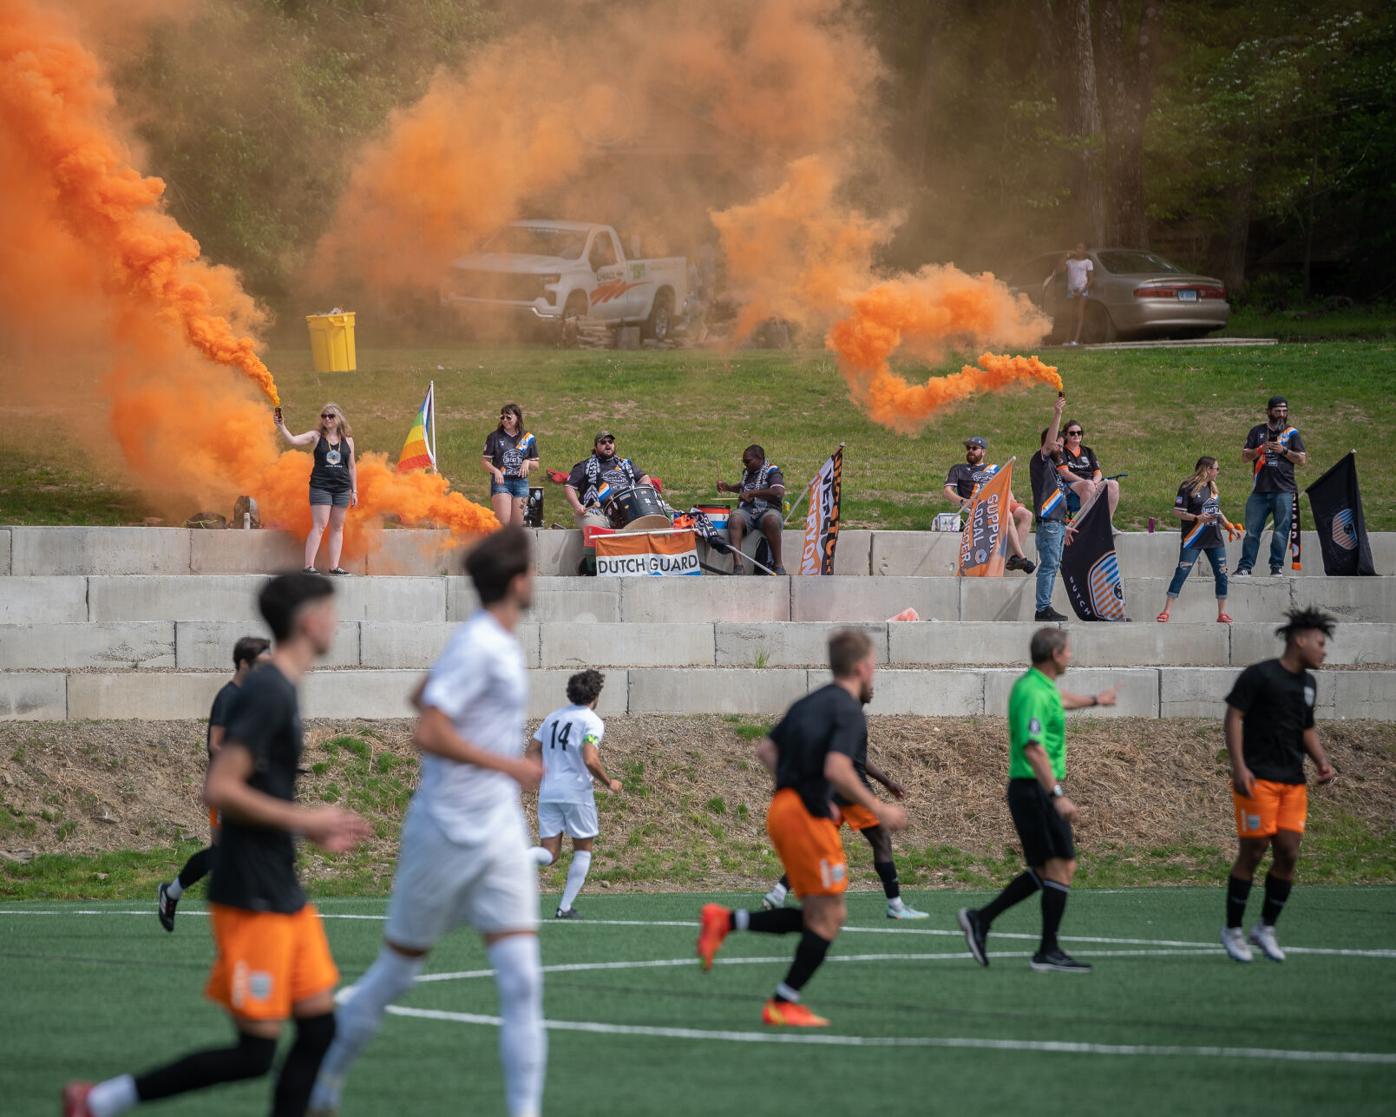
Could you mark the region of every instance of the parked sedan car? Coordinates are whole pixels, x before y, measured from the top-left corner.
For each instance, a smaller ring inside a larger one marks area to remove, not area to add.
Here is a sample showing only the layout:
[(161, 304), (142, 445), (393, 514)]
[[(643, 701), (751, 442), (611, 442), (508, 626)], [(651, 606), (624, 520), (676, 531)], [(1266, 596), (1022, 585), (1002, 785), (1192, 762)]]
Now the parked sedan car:
[[(1199, 337), (1226, 326), (1230, 310), (1222, 280), (1194, 274), (1152, 252), (1138, 249), (1106, 248), (1088, 252), (1094, 264), (1093, 282), (1087, 307), (1083, 341), (1098, 342), (1127, 337)], [(1025, 294), (1054, 320), (1053, 338), (1060, 338), (1073, 318), (1065, 296), (1065, 274), (1052, 275), (1067, 254), (1066, 250), (1037, 257), (1011, 273), (1007, 281), (1010, 287)]]

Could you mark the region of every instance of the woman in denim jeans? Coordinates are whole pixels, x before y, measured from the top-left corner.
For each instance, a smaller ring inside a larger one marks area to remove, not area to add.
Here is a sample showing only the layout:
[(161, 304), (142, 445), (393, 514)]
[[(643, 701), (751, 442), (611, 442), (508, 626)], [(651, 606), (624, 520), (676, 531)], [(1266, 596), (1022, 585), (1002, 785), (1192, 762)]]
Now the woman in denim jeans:
[(501, 407), (499, 427), (488, 435), (483, 448), (482, 466), (491, 476), (491, 505), (501, 525), (523, 524), (529, 492), (528, 473), (539, 464), (537, 440), (532, 434), (525, 432), (523, 414), (519, 404), (510, 402)]
[(1215, 579), (1219, 623), (1233, 623), (1225, 608), (1228, 588), (1226, 547), (1222, 537), (1222, 529), (1234, 530), (1221, 512), (1216, 481), (1220, 467), (1215, 457), (1203, 456), (1198, 459), (1193, 476), (1179, 487), (1173, 512), (1180, 519), (1182, 536), (1179, 560), (1168, 589), (1165, 607), (1157, 617), (1158, 622), (1167, 623), (1171, 608), (1199, 556), (1205, 553), (1211, 565)]

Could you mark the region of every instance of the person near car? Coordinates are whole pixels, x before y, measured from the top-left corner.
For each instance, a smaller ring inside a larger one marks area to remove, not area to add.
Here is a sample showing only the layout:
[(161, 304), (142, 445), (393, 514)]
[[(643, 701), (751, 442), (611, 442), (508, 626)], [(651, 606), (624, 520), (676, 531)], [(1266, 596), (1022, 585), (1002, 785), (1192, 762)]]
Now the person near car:
[[(951, 467), (947, 475), (944, 487), (945, 496), (960, 510), (969, 509), (975, 493), (999, 471), (999, 464), (986, 464), (987, 442), (982, 436), (972, 436), (964, 441), (966, 460)], [(1010, 554), (1005, 569), (1023, 571), (1026, 575), (1034, 572), (1035, 564), (1025, 557), (1021, 542), (1031, 525), (1032, 515), (1026, 507), (1014, 499), (1010, 493), (1009, 510), (1006, 531)]]
[(1038, 558), (1036, 571), (1035, 620), (1039, 622), (1062, 621), (1068, 619), (1052, 607), (1052, 596), (1063, 552), (1067, 513), (1066, 488), (1059, 471), (1062, 458), (1062, 443), (1059, 432), (1066, 400), (1060, 392), (1056, 400), (1050, 426), (1042, 432), (1039, 449), (1033, 453), (1030, 464), (1035, 514)]
[(1066, 255), (1044, 284), (1044, 288), (1064, 272), (1066, 277), (1066, 299), (1074, 309), (1073, 336), (1067, 345), (1079, 345), (1085, 321), (1086, 306), (1094, 280), (1094, 264), (1088, 253), (1086, 243), (1078, 242), (1072, 252)]
[(535, 436), (525, 431), (523, 413), (519, 404), (510, 402), (501, 407), (498, 427), (486, 437), (482, 455), (482, 467), (491, 477), (491, 506), (501, 525), (523, 524), (529, 493), (528, 474), (539, 466), (538, 444)]
[(1242, 459), (1253, 467), (1253, 487), (1245, 507), (1245, 536), (1235, 577), (1250, 576), (1258, 554), (1261, 534), (1268, 518), (1274, 521), (1269, 557), (1269, 571), (1272, 576), (1282, 576), (1285, 552), (1289, 539), (1297, 491), (1294, 470), (1307, 462), (1306, 448), (1299, 430), (1290, 423), (1287, 399), (1276, 394), (1267, 403), (1267, 421), (1250, 429), (1242, 453)]

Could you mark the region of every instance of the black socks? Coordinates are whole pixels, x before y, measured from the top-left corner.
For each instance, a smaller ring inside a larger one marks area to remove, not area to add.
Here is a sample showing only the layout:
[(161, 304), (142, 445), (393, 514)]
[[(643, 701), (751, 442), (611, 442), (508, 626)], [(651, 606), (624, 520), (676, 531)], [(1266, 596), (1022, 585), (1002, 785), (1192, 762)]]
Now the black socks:
[(1270, 873), (1266, 876), (1264, 884), (1264, 901), (1261, 918), (1262, 925), (1273, 926), (1279, 917), (1292, 888), (1292, 881), (1279, 878)]
[(788, 934), (800, 931), (805, 923), (802, 910), (798, 908), (778, 908), (770, 911), (746, 911), (739, 909), (731, 913), (729, 926), (733, 930), (746, 930), (759, 933)]
[(891, 860), (884, 862), (874, 860), (873, 866), (882, 882), (886, 898), (890, 901), (898, 898), (900, 894), (900, 889), (895, 862)]
[(1070, 886), (1051, 880), (1043, 880), (1042, 885), (1042, 933), (1039, 951), (1046, 953), (1059, 949), (1057, 936), (1070, 892)]
[(1226, 901), (1226, 927), (1231, 928), (1240, 928), (1243, 924), (1245, 908), (1252, 885), (1251, 881), (1238, 878), (1233, 875), (1228, 878)]
[(1005, 911), (1026, 899), (1038, 890), (1042, 885), (1036, 874), (1030, 868), (1017, 877), (1006, 886), (996, 898), (978, 912), (981, 921), (986, 926)]
[(296, 1038), (283, 1063), (274, 1094), (273, 1117), (303, 1117), (322, 1061), (334, 1038), (335, 1032), (335, 1018), (332, 1012), (313, 1017), (300, 1018), (296, 1022)]
[(187, 890), (208, 874), (212, 850), (208, 848), (204, 848), (191, 856), (178, 874), (177, 879), (182, 890)]
[(798, 994), (822, 963), (832, 942), (807, 929), (803, 933), (792, 964), (785, 979), (777, 989), (774, 999), (786, 1001), (798, 1000)]
[(136, 1094), (142, 1102), (164, 1098), (218, 1084), (263, 1076), (273, 1067), (277, 1041), (239, 1032), (237, 1046), (195, 1052), (175, 1062), (138, 1076), (135, 1080)]

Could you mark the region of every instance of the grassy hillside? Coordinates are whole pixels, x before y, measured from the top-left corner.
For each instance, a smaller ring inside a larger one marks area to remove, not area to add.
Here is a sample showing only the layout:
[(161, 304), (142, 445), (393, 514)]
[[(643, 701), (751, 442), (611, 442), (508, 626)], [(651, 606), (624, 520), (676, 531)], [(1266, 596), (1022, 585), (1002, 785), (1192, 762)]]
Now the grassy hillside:
[[(197, 801), (203, 766), (199, 723), (0, 724), (0, 899), (144, 897), (205, 839), (206, 819)], [(780, 874), (763, 827), (770, 783), (751, 751), (765, 724), (736, 718), (649, 717), (611, 720), (604, 746), (608, 768), (626, 784), (621, 795), (597, 794), (603, 827), (592, 876), (597, 886), (621, 890), (756, 889)], [(1071, 725), (1071, 784), (1081, 807), (1082, 884), (1104, 887), (1212, 882), (1222, 879), (1235, 849), (1229, 782), (1217, 724), (1209, 721), (1082, 721)], [(1005, 764), (1003, 719), (871, 718), (871, 744), (878, 762), (908, 787), (909, 830), (896, 838), (901, 877), (911, 887), (987, 887), (1019, 864), (1017, 845), (1002, 798)], [(390, 884), (399, 826), (418, 771), (405, 722), (311, 723), (301, 797), (347, 805), (373, 821), (376, 839), (349, 856), (332, 858), (307, 849), (301, 862), (317, 893), (381, 895)], [(1340, 778), (1313, 793), (1302, 873), (1308, 883), (1396, 882), (1396, 832), (1388, 805), (1396, 793), (1396, 726), (1330, 721), (1322, 729)], [(875, 883), (866, 842), (847, 840), (857, 886)], [(554, 869), (544, 884), (560, 888), (563, 874)]]

